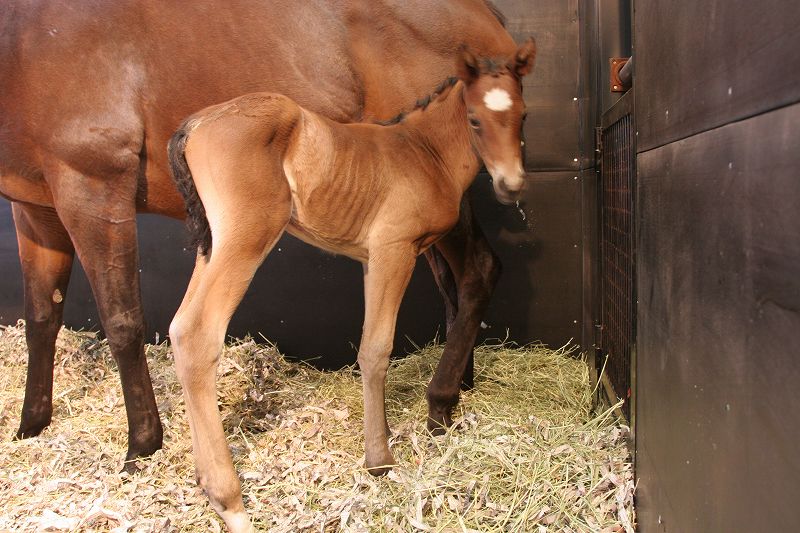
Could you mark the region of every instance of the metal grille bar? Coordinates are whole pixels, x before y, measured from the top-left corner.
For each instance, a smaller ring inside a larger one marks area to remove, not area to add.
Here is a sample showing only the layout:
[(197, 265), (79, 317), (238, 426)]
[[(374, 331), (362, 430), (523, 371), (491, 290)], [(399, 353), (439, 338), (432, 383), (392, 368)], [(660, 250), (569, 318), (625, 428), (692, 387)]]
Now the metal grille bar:
[(632, 114), (628, 111), (602, 131), (601, 193), (600, 215), (601, 219), (601, 273), (601, 336), (600, 341), (601, 359), (599, 367), (605, 362), (605, 373), (617, 396), (625, 400), (623, 411), (629, 421), (631, 413), (631, 364), (635, 340), (635, 243), (634, 220), (635, 194), (635, 137)]

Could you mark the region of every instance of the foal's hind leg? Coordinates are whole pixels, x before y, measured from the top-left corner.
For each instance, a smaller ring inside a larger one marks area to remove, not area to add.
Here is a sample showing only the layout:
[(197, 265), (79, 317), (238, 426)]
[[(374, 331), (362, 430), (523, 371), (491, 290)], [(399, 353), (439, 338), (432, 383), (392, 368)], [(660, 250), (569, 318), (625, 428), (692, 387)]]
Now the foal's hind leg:
[(65, 298), (74, 256), (74, 247), (54, 209), (14, 202), (12, 206), (19, 247), (19, 252), (23, 275), (25, 296), (26, 338), (29, 352), (25, 396), (20, 424), (15, 438), (25, 438), (38, 435), (51, 421), (52, 409), (53, 366), (56, 338), (61, 325)]
[(428, 388), (427, 394), (429, 406), (428, 429), (439, 434), (452, 424), (451, 413), (459, 399), (459, 387), (463, 380), (471, 385), (471, 375), (465, 376), (466, 371), (471, 368), (474, 344), (481, 322), (500, 272), (500, 263), (489, 246), (473, 215), (469, 202), (466, 197), (462, 202), (461, 216), (457, 225), (452, 231), (435, 245), (447, 261), (457, 285), (458, 302), (456, 316), (448, 330), (447, 341), (442, 357)]
[(269, 240), (256, 247), (239, 240), (228, 246), (215, 243), (210, 262), (200, 265), (204, 258), (198, 258), (198, 266), (192, 280), (194, 291), (185, 298), (170, 327), (170, 336), (173, 346), (177, 374), (182, 385), (192, 437), (197, 480), (206, 493), (212, 506), (221, 516), (231, 531), (249, 531), (251, 527), (241, 498), (241, 488), (227, 443), (217, 402), (216, 373), (226, 330), (231, 317), (242, 298), (254, 274), (267, 252), (274, 244), (288, 218), (288, 213), (285, 220), (271, 228), (263, 228), (269, 235)]
[[(212, 506), (221, 516), (230, 530), (235, 533), (253, 530), (243, 505), (239, 480), (233, 465), (217, 403), (216, 374), (227, 326), (259, 265), (278, 239), (289, 220), (291, 207), (288, 185), (265, 181), (275, 188), (270, 204), (251, 205), (252, 197), (245, 194), (248, 187), (240, 188), (241, 195), (230, 197), (234, 188), (221, 188), (226, 196), (206, 202), (206, 212), (222, 209), (226, 214), (226, 226), (214, 228), (210, 258), (199, 257), (186, 295), (170, 327), (170, 336), (173, 347), (177, 374), (182, 386), (191, 431), (197, 480), (206, 493)], [(243, 177), (239, 184), (248, 183)]]
[[(247, 531), (251, 528), (241, 497), (241, 488), (227, 443), (217, 402), (216, 374), (220, 355), (229, 320), (244, 294), (258, 266), (263, 258), (263, 254), (236, 254), (232, 249), (228, 254), (215, 249), (212, 259), (193, 275), (193, 281), (196, 285), (194, 294), (185, 298), (170, 327), (170, 336), (174, 353), (177, 374), (182, 386), (192, 438), (197, 482), (205, 491), (213, 508), (219, 513), (232, 532)], [(206, 259), (198, 257), (198, 264)]]

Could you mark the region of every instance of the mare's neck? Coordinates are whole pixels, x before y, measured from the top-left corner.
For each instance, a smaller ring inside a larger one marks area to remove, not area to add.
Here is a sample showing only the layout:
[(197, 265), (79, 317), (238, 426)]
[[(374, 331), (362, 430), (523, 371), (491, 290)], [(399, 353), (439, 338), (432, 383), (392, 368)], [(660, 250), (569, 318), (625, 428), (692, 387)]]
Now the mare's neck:
[(459, 81), (436, 100), (430, 103), (426, 109), (408, 115), (403, 125), (413, 134), (418, 146), (423, 148), (427, 155), (444, 175), (464, 192), (472, 182), (480, 167), (480, 161), (472, 143), (472, 133), (466, 117), (466, 105), (463, 99), (464, 84)]

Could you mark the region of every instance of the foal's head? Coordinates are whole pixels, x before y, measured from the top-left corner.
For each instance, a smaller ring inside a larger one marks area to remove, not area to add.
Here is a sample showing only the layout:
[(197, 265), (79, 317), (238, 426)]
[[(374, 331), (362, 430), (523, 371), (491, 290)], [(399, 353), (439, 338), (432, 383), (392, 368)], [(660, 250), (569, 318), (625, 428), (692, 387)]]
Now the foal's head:
[(499, 201), (508, 205), (518, 199), (525, 183), (521, 152), (521, 133), (525, 110), (522, 94), (521, 79), (532, 70), (536, 52), (535, 40), (531, 37), (518, 49), (512, 58), (500, 61), (493, 59), (477, 58), (463, 47), (457, 61), (458, 77), (465, 83), (464, 98), (467, 108), (467, 119), (473, 131), (473, 143), (493, 179), (494, 190)]

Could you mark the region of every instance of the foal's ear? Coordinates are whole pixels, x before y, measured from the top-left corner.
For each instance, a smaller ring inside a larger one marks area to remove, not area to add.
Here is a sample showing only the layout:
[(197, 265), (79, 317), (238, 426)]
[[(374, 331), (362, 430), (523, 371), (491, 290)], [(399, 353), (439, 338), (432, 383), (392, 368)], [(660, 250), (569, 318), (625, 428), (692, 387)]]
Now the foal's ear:
[(456, 63), (456, 71), (458, 78), (468, 84), (479, 77), (479, 68), (477, 58), (470, 52), (465, 44), (462, 44), (459, 48)]
[(536, 55), (536, 44), (534, 38), (531, 36), (521, 45), (508, 65), (509, 69), (513, 72), (520, 78), (524, 77), (532, 71)]

